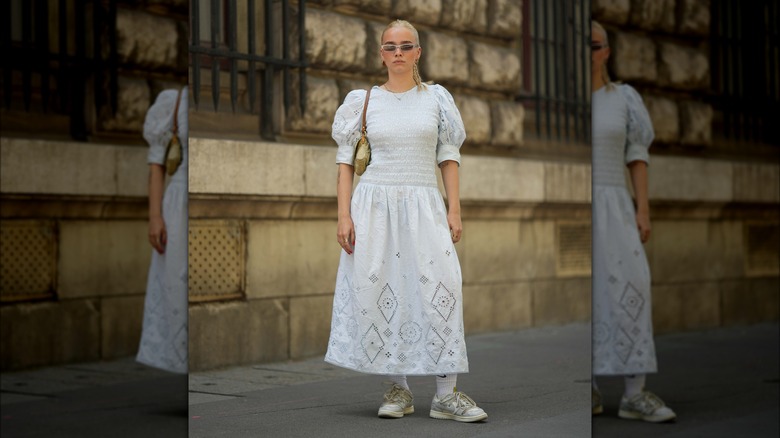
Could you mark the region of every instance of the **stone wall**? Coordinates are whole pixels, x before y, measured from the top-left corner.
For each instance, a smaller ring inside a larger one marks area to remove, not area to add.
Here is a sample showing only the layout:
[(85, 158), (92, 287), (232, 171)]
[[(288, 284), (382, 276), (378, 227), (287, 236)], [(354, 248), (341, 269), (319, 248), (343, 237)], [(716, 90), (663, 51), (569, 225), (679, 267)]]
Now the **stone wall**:
[(777, 213), (780, 203), (780, 168), (777, 164), (777, 145), (761, 144), (748, 147), (724, 140), (716, 128), (717, 113), (711, 104), (711, 83), (713, 76), (710, 55), (710, 0), (593, 0), (593, 17), (608, 30), (611, 48), (610, 71), (613, 78), (634, 86), (642, 95), (652, 119), (656, 135), (649, 160), (652, 236), (646, 246), (652, 274), (654, 322), (657, 332), (689, 330), (778, 319), (780, 224)]
[[(22, 111), (21, 93), (14, 94), (11, 110), (2, 110), (3, 120), (0, 141), (0, 220), (3, 264), (13, 265), (15, 273), (2, 278), (2, 313), (0, 367), (4, 370), (134, 356), (140, 338), (145, 286), (151, 251), (147, 238), (147, 187), (148, 181), (147, 148), (141, 134), (145, 113), (161, 89), (182, 86), (187, 80), (188, 2), (184, 0), (119, 1), (116, 27), (119, 70), (116, 114), (106, 106), (95, 106), (91, 86), (84, 97), (89, 142), (70, 142), (68, 124), (52, 113), (37, 113), (35, 102), (31, 113)], [(56, 31), (51, 31), (52, 45), (57, 48)], [(47, 279), (42, 283), (34, 280), (39, 277)], [(39, 244), (31, 251), (33, 240)]]

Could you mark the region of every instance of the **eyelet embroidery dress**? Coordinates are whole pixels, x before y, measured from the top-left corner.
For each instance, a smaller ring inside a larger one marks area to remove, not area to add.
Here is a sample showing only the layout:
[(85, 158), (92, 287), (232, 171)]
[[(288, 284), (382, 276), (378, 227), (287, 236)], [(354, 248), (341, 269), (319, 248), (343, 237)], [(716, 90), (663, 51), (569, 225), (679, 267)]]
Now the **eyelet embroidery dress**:
[[(331, 332), (325, 361), (339, 366), (371, 374), (425, 375), (469, 372), (463, 325), (461, 268), (451, 238), (445, 205), (437, 184), (436, 165), (446, 160), (460, 161), (459, 149), (465, 138), (465, 131), (460, 114), (447, 90), (437, 84), (420, 91), (415, 88), (403, 93), (392, 93), (375, 86), (371, 93), (367, 114), (367, 131), (372, 150), (371, 162), (352, 194), (351, 214), (357, 236), (353, 256), (342, 250), (334, 295)], [(354, 90), (348, 94), (335, 116), (332, 135), (338, 145), (337, 163), (353, 164), (354, 147), (360, 133), (365, 90)]]
[[(176, 172), (171, 176), (163, 196), (162, 213), (166, 228), (167, 240), (164, 255), (153, 249), (147, 282), (144, 311), (142, 335), (136, 361), (172, 372), (186, 374), (188, 370), (188, 296), (188, 257), (187, 244), (188, 233), (187, 208), (188, 118), (188, 91), (186, 86), (182, 91), (178, 114), (178, 134), (182, 149), (182, 162)], [(159, 94), (155, 102), (147, 113), (144, 126), (144, 137), (149, 144), (148, 163), (164, 165), (165, 151), (172, 134), (173, 116), (178, 90), (165, 90)]]
[(628, 85), (617, 85), (611, 90), (603, 87), (592, 94), (593, 194), (593, 286), (592, 290), (593, 320), (592, 334), (593, 350), (593, 375), (625, 375), (657, 372), (657, 367), (652, 326), (650, 276), (648, 263), (636, 224), (636, 215), (633, 202), (627, 189), (624, 170), (627, 163), (637, 160), (648, 162), (648, 149), (654, 136), (651, 120), (638, 93)]

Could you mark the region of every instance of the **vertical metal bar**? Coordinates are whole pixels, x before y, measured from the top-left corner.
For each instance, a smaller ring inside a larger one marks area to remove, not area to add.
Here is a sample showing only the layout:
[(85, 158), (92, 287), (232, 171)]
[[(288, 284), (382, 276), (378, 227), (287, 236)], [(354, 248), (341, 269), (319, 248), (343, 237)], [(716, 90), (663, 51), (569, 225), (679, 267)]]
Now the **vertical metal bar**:
[(541, 87), (540, 82), (540, 50), (539, 37), (540, 37), (538, 24), (539, 20), (539, 2), (542, 0), (534, 0), (532, 8), (533, 10), (533, 35), (534, 73), (534, 95), (536, 107), (536, 132), (538, 137), (541, 138), (541, 100), (540, 91)]
[[(281, 0), (282, 20), (282, 58), (286, 61), (290, 61), (290, 21), (289, 0)], [(286, 114), (290, 107), (291, 84), (290, 73), (290, 67), (286, 64), (282, 66), (283, 84), (283, 106)]]
[[(261, 90), (262, 96), (261, 127), (261, 136), (269, 141), (274, 139), (273, 117), (272, 113), (273, 109), (273, 82), (274, 68), (273, 64), (265, 63), (264, 70), (264, 77)], [(264, 17), (265, 21), (264, 25), (265, 33), (265, 56), (272, 57), (274, 52), (273, 47), (274, 43), (273, 32), (273, 9), (270, 0), (265, 0), (264, 4), (265, 8), (265, 12)]]
[(6, 109), (10, 109), (12, 99), (11, 96), (13, 88), (11, 83), (12, 79), (12, 65), (7, 54), (10, 52), (11, 46), (11, 26), (12, 6), (10, 1), (1, 2), (2, 13), (0, 13), (2, 22), (2, 51), (6, 54), (3, 58), (3, 81), (4, 103)]
[(49, 83), (49, 66), (50, 62), (49, 49), (49, 30), (48, 21), (49, 13), (47, 0), (39, 0), (36, 6), (36, 16), (37, 20), (36, 33), (37, 56), (40, 61), (40, 88), (41, 92), (42, 108), (44, 112), (48, 112), (48, 108), (50, 92)]
[[(558, 4), (553, 3), (554, 9), (552, 13), (552, 23), (553, 27), (552, 31), (554, 40), (552, 45), (554, 49), (553, 56), (553, 75), (555, 79), (554, 96), (554, 104), (555, 124), (557, 141), (561, 142), (561, 123), (560, 119), (562, 102), (561, 95), (562, 82), (564, 81), (564, 77), (559, 74), (557, 66), (561, 61), (562, 27), (559, 22), (562, 15), (560, 7), (562, 2), (558, 0)], [(557, 9), (558, 13), (555, 12)]]
[(299, 70), (299, 103), (302, 117), (306, 112), (306, 102), (305, 98), (307, 89), (306, 84), (306, 66), (307, 62), (306, 53), (305, 18), (306, 4), (305, 0), (299, 0), (299, 10), (298, 15), (299, 21), (298, 25), (299, 29), (299, 61), (300, 65)]
[(549, 2), (545, 0), (543, 12), (544, 30), (545, 51), (544, 49), (545, 71), (544, 77), (545, 89), (544, 99), (546, 104), (545, 108), (546, 128), (547, 138), (551, 138), (552, 134), (551, 129), (551, 122), (550, 109), (551, 105), (550, 86), (549, 56), (551, 51), (549, 35)]
[[(190, 17), (191, 21), (190, 32), (191, 36), (190, 47), (200, 47), (200, 0), (190, 0)], [(199, 103), (201, 83), (200, 54), (191, 52), (190, 52), (192, 68), (192, 91), (195, 108), (197, 108)], [(253, 0), (248, 0), (251, 4)]]
[(66, 112), (70, 106), (70, 88), (68, 85), (68, 51), (67, 38), (68, 34), (67, 29), (67, 0), (60, 0), (58, 8), (58, 43), (59, 41), (58, 55), (59, 67), (57, 85), (57, 92), (60, 102), (60, 110)]
[[(218, 55), (214, 54), (211, 57), (211, 71), (212, 99), (215, 112), (218, 110), (218, 106), (220, 93), (220, 80), (219, 76), (220, 72), (220, 60)], [(217, 49), (221, 21), (220, 6), (220, 0), (211, 0), (211, 27), (210, 32), (212, 49)]]
[[(565, 101), (564, 106), (565, 110), (564, 115), (564, 131), (566, 142), (570, 141), (569, 121), (572, 110), (571, 103), (573, 99), (572, 93), (569, 89), (571, 76), (568, 73), (568, 69), (573, 66), (567, 55), (573, 52), (573, 47), (567, 51), (566, 34), (571, 31), (573, 42), (573, 36), (576, 30), (573, 26), (567, 26), (570, 17), (569, 2), (565, 1), (561, 1), (561, 18), (562, 30), (561, 28), (562, 50), (561, 58), (564, 69), (563, 79), (564, 86), (563, 93)], [(572, 73), (576, 76), (576, 70)], [(572, 20), (572, 25), (574, 24)]]
[(85, 87), (84, 78), (86, 75), (86, 59), (85, 55), (86, 41), (85, 29), (86, 13), (86, 9), (85, 0), (75, 0), (75, 9), (75, 61), (70, 70), (72, 80), (70, 84), (72, 95), (72, 104), (70, 114), (71, 126), (71, 134), (74, 139), (80, 141), (85, 141), (87, 138), (85, 114)]
[(110, 0), (108, 3), (108, 32), (109, 54), (109, 95), (112, 114), (116, 114), (118, 107), (118, 56), (117, 33), (117, 9), (116, 0)]
[(93, 32), (92, 41), (92, 56), (94, 64), (93, 72), (94, 76), (93, 91), (94, 106), (98, 112), (100, 107), (106, 104), (104, 97), (104, 74), (106, 65), (103, 61), (102, 50), (102, 31), (104, 22), (101, 2), (97, 1), (93, 1), (92, 6), (92, 34)]
[[(247, 31), (248, 39), (248, 50), (250, 55), (256, 55), (256, 47), (255, 43), (256, 38), (255, 31), (255, 0), (247, 0), (248, 12), (248, 27)], [(249, 61), (247, 75), (250, 113), (254, 112), (256, 96), (256, 86), (255, 82), (256, 78), (256, 64), (254, 60)]]
[(30, 111), (31, 91), (31, 78), (32, 74), (30, 54), (29, 53), (32, 43), (32, 20), (33, 22), (32, 10), (30, 1), (24, 1), (22, 4), (22, 42), (24, 50), (24, 58), (22, 70), (23, 96), (24, 107), (26, 111)]
[[(578, 73), (579, 73), (576, 61), (578, 32), (577, 19), (577, 4), (585, 0), (579, 0), (579, 2), (574, 2), (568, 5), (569, 9), (567, 16), (567, 23), (571, 24), (565, 28), (569, 30), (570, 40), (570, 44), (567, 53), (567, 63), (572, 66), (572, 72), (571, 79), (566, 78), (568, 86), (572, 89), (567, 94), (568, 105), (567, 114), (567, 141), (576, 140), (579, 136), (579, 119), (578, 114), (579, 98), (577, 85)], [(573, 133), (569, 131), (568, 127), (569, 123), (571, 117), (573, 126)]]
[(229, 48), (231, 53), (230, 62), (230, 93), (232, 110), (235, 114), (238, 93), (237, 90), (238, 85), (237, 74), (238, 65), (234, 54), (237, 52), (237, 28), (236, 5), (236, 0), (230, 0), (228, 4), (229, 6), (228, 14), (229, 18)]

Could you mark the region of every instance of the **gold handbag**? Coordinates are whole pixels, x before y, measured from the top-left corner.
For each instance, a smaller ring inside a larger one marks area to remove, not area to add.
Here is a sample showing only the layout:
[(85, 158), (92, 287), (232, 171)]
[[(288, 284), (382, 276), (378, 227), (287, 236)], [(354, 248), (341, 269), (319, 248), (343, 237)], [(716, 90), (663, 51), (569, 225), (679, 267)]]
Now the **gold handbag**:
[(165, 158), (164, 162), (168, 175), (173, 175), (179, 167), (182, 161), (182, 150), (179, 138), (178, 137), (178, 124), (177, 122), (179, 105), (181, 98), (181, 88), (178, 94), (174, 112), (173, 129), (173, 135), (166, 148)]
[(366, 113), (371, 89), (369, 89), (366, 95), (362, 117), (362, 122), (361, 137), (358, 141), (355, 148), (354, 165), (354, 170), (357, 175), (362, 175), (365, 171), (370, 162), (371, 154), (371, 150), (369, 142), (366, 135)]

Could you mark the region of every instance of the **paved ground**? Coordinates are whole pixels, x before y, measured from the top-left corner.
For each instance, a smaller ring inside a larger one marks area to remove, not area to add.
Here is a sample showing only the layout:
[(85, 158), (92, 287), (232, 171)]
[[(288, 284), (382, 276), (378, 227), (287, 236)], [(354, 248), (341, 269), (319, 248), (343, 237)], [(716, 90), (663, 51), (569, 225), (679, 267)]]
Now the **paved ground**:
[(468, 338), (471, 373), (460, 378), (458, 386), (472, 396), (491, 415), (485, 423), (464, 424), (427, 418), (427, 410), (436, 386), (431, 378), (410, 378), (417, 412), (398, 421), (375, 418), (382, 391), (380, 377), (362, 375), (330, 366), (318, 358), (300, 362), (250, 366), (190, 374), (187, 400), (187, 378), (156, 371), (127, 360), (66, 366), (2, 374), (2, 437), (185, 437), (242, 437), (246, 436), (281, 437), (445, 436), (452, 437), (589, 437), (592, 430), (595, 437), (777, 437), (780, 433), (780, 411), (778, 347), (778, 323), (658, 336), (659, 374), (648, 379), (648, 388), (660, 395), (679, 414), (676, 423), (657, 425), (616, 419), (616, 410), (623, 383), (616, 378), (598, 380), (605, 397), (605, 415), (590, 419), (589, 330), (585, 324), (473, 336)]

